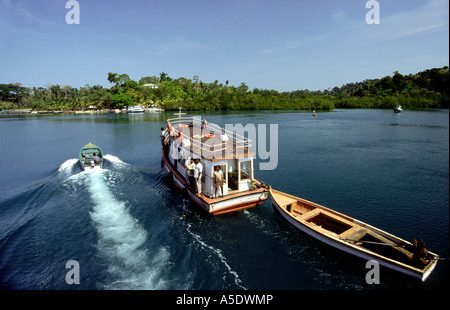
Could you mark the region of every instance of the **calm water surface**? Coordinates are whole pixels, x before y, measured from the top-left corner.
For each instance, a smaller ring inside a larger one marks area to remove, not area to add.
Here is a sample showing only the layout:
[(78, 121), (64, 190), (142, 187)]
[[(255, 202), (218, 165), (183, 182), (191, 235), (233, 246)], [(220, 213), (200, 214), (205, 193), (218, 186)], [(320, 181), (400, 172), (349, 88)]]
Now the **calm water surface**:
[[(172, 184), (161, 167), (160, 129), (173, 112), (159, 114), (125, 115), (0, 115), (0, 167), (0, 288), (8, 289), (323, 289), (373, 290), (378, 289), (434, 289), (448, 286), (449, 261), (441, 261), (427, 282), (421, 283), (392, 271), (381, 269), (379, 286), (365, 283), (365, 261), (344, 254), (319, 243), (291, 227), (274, 211), (268, 201), (258, 207), (232, 214), (213, 217), (188, 202)], [(292, 112), (218, 112), (201, 114), (210, 121), (219, 124), (278, 124), (278, 165), (276, 170), (255, 170), (255, 177), (280, 190), (327, 206), (409, 240), (415, 237), (425, 239), (428, 248), (446, 258), (449, 254), (449, 110), (425, 111), (406, 111), (400, 114), (382, 110), (336, 110), (319, 114), (315, 119), (310, 113)], [(82, 172), (77, 163), (78, 151), (88, 141), (100, 145), (106, 155), (105, 170), (95, 173)], [(80, 285), (68, 285), (65, 280), (68, 260), (77, 260), (80, 266)], [(254, 164), (258, 169), (259, 159)]]

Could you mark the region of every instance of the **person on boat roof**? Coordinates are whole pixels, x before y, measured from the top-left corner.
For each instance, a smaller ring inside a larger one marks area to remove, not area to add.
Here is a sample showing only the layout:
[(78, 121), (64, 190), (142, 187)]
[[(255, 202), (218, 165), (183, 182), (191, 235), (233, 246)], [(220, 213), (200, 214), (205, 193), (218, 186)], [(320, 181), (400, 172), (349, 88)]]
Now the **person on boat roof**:
[(207, 138), (211, 138), (215, 136), (214, 133), (214, 131), (211, 131), (210, 134), (205, 135), (204, 137)]

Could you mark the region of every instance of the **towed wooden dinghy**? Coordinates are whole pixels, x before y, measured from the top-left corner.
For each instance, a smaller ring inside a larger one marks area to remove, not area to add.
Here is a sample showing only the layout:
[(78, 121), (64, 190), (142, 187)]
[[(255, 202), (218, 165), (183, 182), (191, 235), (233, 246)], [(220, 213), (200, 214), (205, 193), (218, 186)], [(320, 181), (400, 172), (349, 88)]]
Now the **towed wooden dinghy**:
[(425, 281), (434, 269), (439, 258), (437, 254), (427, 251), (422, 240), (410, 242), (404, 240), (379, 229), (345, 215), (312, 202), (271, 189), (270, 192), (273, 206), (284, 218), (298, 229), (319, 240), (334, 247), (367, 260), (375, 260), (381, 265), (419, 279)]

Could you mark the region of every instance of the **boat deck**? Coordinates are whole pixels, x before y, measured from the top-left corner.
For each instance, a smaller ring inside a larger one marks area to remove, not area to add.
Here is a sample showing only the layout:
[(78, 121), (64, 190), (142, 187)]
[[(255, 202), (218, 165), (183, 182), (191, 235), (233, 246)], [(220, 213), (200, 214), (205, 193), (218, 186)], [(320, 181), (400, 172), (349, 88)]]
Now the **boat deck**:
[(170, 131), (166, 131), (166, 138), (172, 138), (185, 148), (188, 149), (196, 155), (203, 158), (214, 161), (229, 159), (254, 156), (255, 152), (251, 149), (250, 140), (234, 132), (230, 132), (214, 124), (208, 124), (205, 126), (199, 123), (199, 119), (188, 117), (178, 118), (168, 120)]

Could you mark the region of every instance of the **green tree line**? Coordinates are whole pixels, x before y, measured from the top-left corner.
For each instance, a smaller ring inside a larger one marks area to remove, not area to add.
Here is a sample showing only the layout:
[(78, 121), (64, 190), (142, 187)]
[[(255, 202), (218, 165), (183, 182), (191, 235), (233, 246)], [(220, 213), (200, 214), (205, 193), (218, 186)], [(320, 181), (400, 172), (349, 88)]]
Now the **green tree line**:
[(396, 71), (391, 76), (354, 83), (349, 83), (342, 86), (320, 91), (300, 90), (289, 92), (254, 88), (252, 91), (244, 82), (237, 86), (230, 85), (227, 80), (224, 85), (217, 80), (211, 83), (204, 83), (197, 75), (190, 79), (182, 77), (174, 79), (163, 72), (156, 76), (146, 76), (137, 81), (132, 80), (128, 75), (109, 72), (107, 78), (111, 85), (110, 89), (99, 85), (74, 88), (70, 86), (50, 85), (46, 87), (23, 87), (20, 83), (10, 84), (0, 84), (0, 109), (70, 110), (85, 110), (92, 106), (98, 109), (115, 109), (140, 104), (146, 106), (157, 106), (167, 110), (176, 110), (180, 107), (184, 110), (324, 110), (338, 108), (369, 108), (390, 109), (400, 104), (407, 109), (432, 108), (449, 108), (449, 67), (436, 68), (405, 76)]

